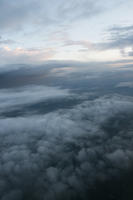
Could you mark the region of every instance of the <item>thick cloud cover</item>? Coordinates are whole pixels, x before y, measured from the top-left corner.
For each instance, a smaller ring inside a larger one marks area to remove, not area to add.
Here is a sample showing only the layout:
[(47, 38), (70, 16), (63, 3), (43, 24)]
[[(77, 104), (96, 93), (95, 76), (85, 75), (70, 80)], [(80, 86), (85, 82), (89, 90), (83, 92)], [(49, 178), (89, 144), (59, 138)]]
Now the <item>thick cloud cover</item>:
[[(86, 101), (79, 105), (69, 110), (61, 109), (55, 112), (37, 116), (0, 119), (0, 149), (1, 153), (0, 162), (0, 200), (37, 200), (70, 199), (81, 200), (94, 199), (91, 195), (97, 186), (97, 182), (104, 183), (108, 182), (110, 180), (114, 180), (112, 187), (121, 177), (132, 165), (133, 157), (133, 140), (132, 135), (133, 125), (133, 100), (132, 98), (115, 95), (110, 96), (105, 96), (92, 101)], [(118, 193), (108, 193), (103, 199), (121, 199)], [(126, 187), (126, 183), (123, 178), (122, 180), (123, 187)], [(123, 191), (118, 190), (122, 193)]]

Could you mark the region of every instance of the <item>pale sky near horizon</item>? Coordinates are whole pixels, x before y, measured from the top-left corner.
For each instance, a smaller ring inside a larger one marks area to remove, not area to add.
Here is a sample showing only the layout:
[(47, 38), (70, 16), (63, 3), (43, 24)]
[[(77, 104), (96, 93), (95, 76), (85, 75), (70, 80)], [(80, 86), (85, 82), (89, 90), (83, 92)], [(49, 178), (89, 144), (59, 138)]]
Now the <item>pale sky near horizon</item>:
[(133, 25), (132, 21), (133, 15), (133, 0), (114, 0), (110, 1), (104, 0), (68, 0), (70, 1), (62, 0), (25, 0), (21, 1), (17, 0), (0, 0), (0, 56), (1, 64), (32, 63), (41, 63), (48, 60), (66, 60), (91, 61), (114, 61), (133, 58)]

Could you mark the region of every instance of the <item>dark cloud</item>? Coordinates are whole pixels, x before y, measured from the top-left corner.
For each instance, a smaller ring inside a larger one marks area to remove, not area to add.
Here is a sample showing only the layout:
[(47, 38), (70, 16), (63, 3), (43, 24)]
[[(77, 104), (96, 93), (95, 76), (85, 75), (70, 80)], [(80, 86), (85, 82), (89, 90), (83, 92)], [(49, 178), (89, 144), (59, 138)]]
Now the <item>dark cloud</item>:
[[(120, 96), (106, 96), (92, 101), (87, 101), (69, 110), (62, 109), (57, 112), (53, 112), (43, 116), (33, 116), (26, 118), (14, 118), (0, 119), (0, 149), (1, 153), (0, 164), (0, 198), (3, 200), (19, 199), (23, 200), (34, 199), (32, 200), (75, 199), (88, 199), (91, 194), (96, 194), (93, 191), (96, 186), (97, 182), (105, 183), (114, 178), (114, 185), (130, 167), (132, 165), (133, 153), (132, 127), (133, 105), (132, 98)], [(109, 199), (109, 195), (115, 195), (114, 198), (119, 197), (117, 192), (110, 193), (103, 198)], [(126, 184), (123, 178), (122, 183), (126, 188)]]
[[(132, 94), (129, 90), (128, 96), (118, 95), (114, 93), (122, 89), (121, 84), (129, 86), (132, 81), (132, 73), (122, 70), (112, 68), (105, 71), (105, 66), (113, 64), (121, 64), (125, 67), (125, 61), (106, 63), (86, 63), (67, 61), (51, 61), (47, 62), (43, 65), (9, 65), (1, 68), (0, 75), (0, 87), (3, 83), (3, 89), (0, 89), (0, 190), (0, 199), (5, 200), (44, 200), (62, 199), (85, 200), (110, 199), (110, 196), (116, 199), (121, 199), (121, 195), (125, 195), (129, 192), (132, 181), (133, 141), (132, 137), (133, 123), (133, 101)], [(43, 83), (38, 82), (41, 76)], [(112, 89), (112, 95), (103, 95), (109, 94)], [(121, 190), (120, 187), (126, 188)], [(49, 82), (50, 86), (46, 86)]]
[[(58, 72), (58, 70), (63, 69), (67, 71), (67, 67), (68, 69), (72, 68), (76, 69), (82, 72), (82, 68), (84, 71), (84, 69), (90, 71), (95, 71), (95, 72), (100, 70), (104, 71), (109, 69), (105, 66), (112, 64), (118, 64), (120, 63), (124, 65), (125, 63), (133, 61), (132, 59), (129, 60), (119, 60), (115, 61), (99, 62), (93, 62), (95, 61), (90, 62), (86, 62), (69, 60), (60, 60), (62, 61), (56, 60), (45, 61), (41, 64), (23, 64), (25, 63), (9, 64), (1, 65), (0, 68), (0, 74), (8, 73), (12, 73), (12, 75), (17, 73), (17, 75), (22, 74), (28, 75), (31, 74), (40, 74), (44, 72), (49, 72), (55, 69), (57, 69), (57, 74)], [(53, 72), (56, 73), (56, 71)]]

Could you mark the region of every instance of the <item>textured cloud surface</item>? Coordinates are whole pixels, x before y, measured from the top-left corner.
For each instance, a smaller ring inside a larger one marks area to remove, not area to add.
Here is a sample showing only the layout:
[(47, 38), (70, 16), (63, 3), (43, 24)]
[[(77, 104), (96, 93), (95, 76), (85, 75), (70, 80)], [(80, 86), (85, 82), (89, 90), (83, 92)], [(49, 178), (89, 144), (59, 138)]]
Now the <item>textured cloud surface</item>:
[[(31, 199), (35, 200), (72, 199), (80, 199), (87, 200), (96, 186), (96, 182), (104, 183), (114, 178), (114, 183), (129, 169), (132, 164), (133, 158), (133, 141), (132, 137), (133, 111), (133, 101), (131, 97), (130, 98), (121, 96), (114, 95), (112, 96), (105, 96), (92, 101), (86, 101), (79, 105), (71, 109), (67, 110), (61, 109), (58, 111), (43, 115), (25, 118), (20, 117), (16, 118), (12, 118), (0, 119), (0, 148), (1, 152), (0, 165), (0, 198), (3, 200), (26, 200)], [(116, 198), (118, 194), (113, 194)], [(109, 193), (108, 195), (113, 195)]]
[(9, 109), (14, 110), (14, 108), (20, 107), (23, 105), (27, 105), (32, 104), (38, 102), (47, 101), (45, 100), (51, 99), (67, 97), (69, 93), (68, 90), (62, 90), (58, 88), (42, 86), (33, 86), (31, 87), (24, 87), (14, 90), (8, 90), (4, 89), (0, 91), (0, 112), (8, 110), (8, 111), (11, 110)]
[(133, 192), (132, 188), (133, 184), (133, 25), (132, 21), (133, 15), (133, 0), (113, 0), (109, 1), (103, 0), (24, 0), (20, 1), (16, 0), (0, 0), (0, 200), (133, 200)]

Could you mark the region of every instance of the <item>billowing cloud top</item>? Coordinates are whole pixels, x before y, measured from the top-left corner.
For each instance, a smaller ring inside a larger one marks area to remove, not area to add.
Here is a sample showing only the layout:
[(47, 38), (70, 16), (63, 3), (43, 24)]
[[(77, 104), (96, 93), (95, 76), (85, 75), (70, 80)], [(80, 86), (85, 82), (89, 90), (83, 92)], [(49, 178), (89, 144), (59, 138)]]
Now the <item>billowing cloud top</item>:
[[(68, 200), (72, 198), (86, 200), (93, 191), (93, 187), (97, 187), (95, 182), (100, 181), (100, 184), (105, 183), (115, 177), (114, 182), (118, 180), (122, 172), (129, 170), (132, 165), (133, 155), (132, 142), (132, 126), (133, 102), (132, 98), (128, 98), (120, 96), (106, 96), (93, 101), (87, 101), (71, 109), (53, 112), (46, 115), (26, 117), (10, 118), (0, 120), (1, 157), (0, 160), (0, 182), (1, 186), (0, 195), (2, 199), (11, 200), (18, 199), (16, 200), (32, 198), (38, 200), (44, 199), (48, 200), (52, 200), (56, 197), (57, 200), (62, 198)], [(122, 178), (122, 185), (124, 183)]]
[[(132, 179), (133, 147), (133, 139), (132, 135), (133, 129), (133, 97), (132, 84), (133, 76), (132, 65), (125, 67), (109, 68), (110, 63), (101, 63), (102, 67), (97, 67), (100, 63), (56, 62), (49, 62), (39, 66), (21, 65), (14, 65), (12, 70), (10, 65), (0, 71), (0, 172), (0, 198), (3, 200), (27, 200), (31, 199), (36, 200), (51, 200), (55, 199), (74, 200), (97, 200), (97, 198), (108, 200), (112, 196), (117, 199), (121, 199), (121, 195), (125, 196), (130, 193)], [(108, 66), (109, 69), (103, 67), (103, 65)], [(124, 191), (120, 189), (124, 187)]]

